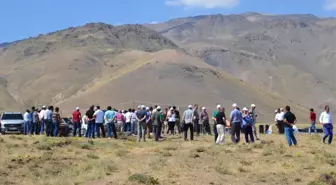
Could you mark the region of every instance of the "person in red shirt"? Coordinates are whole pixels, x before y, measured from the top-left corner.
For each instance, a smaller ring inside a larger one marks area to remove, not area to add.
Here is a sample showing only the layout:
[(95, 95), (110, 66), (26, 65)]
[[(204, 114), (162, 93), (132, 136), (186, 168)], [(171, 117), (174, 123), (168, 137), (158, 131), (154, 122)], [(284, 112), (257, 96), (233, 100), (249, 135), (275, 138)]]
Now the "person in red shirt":
[(316, 126), (315, 127), (316, 121), (316, 113), (315, 113), (313, 108), (311, 108), (310, 111), (309, 118), (310, 116), (311, 125), (309, 129), (309, 133), (310, 135), (313, 129), (315, 133), (317, 133)]
[(73, 136), (74, 138), (77, 134), (76, 133), (78, 128), (78, 136), (81, 137), (81, 118), (82, 120), (80, 109), (79, 107), (76, 107), (76, 109), (72, 114), (72, 120), (74, 125), (73, 132)]

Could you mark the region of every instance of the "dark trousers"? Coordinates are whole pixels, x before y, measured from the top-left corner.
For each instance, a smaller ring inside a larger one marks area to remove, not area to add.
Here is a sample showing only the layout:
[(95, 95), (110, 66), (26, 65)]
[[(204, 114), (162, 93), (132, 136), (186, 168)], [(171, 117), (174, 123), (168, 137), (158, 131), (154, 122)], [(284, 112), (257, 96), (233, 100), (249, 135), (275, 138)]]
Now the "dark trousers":
[(323, 137), (323, 141), (325, 144), (325, 140), (329, 137), (328, 142), (328, 144), (331, 144), (333, 139), (333, 125), (331, 124), (324, 124), (323, 126), (323, 130), (325, 134)]
[(277, 126), (279, 135), (280, 134), (284, 134), (284, 122), (282, 121), (277, 121)]
[(37, 122), (31, 122), (30, 129), (30, 133), (31, 135), (36, 134), (37, 134), (37, 130), (38, 124)]
[(109, 138), (113, 137), (111, 135), (111, 131), (112, 133), (114, 138), (117, 139), (117, 133), (115, 125), (115, 123), (111, 122), (113, 123), (108, 123), (107, 126), (107, 130), (108, 134), (107, 134)]
[(95, 138), (95, 122), (93, 121), (88, 121), (87, 130), (85, 136), (87, 138)]
[(193, 120), (194, 126), (194, 132), (196, 132), (196, 136), (199, 136), (200, 132), (200, 127), (199, 120), (197, 119), (195, 120)]
[(186, 124), (184, 122), (184, 127), (183, 125), (184, 131), (184, 140), (187, 140), (188, 130), (189, 128), (190, 132), (190, 140), (193, 140), (194, 135), (194, 131), (193, 124), (192, 123)]
[(131, 132), (131, 122), (126, 122), (124, 126), (124, 132)]
[(174, 134), (175, 128), (175, 122), (168, 122), (168, 128), (167, 133), (168, 135), (170, 130), (171, 134)]
[(77, 129), (78, 131), (78, 136), (81, 137), (81, 133), (82, 135), (81, 130), (81, 122), (74, 122), (73, 134), (74, 138), (77, 134)]
[(231, 139), (233, 143), (239, 143), (240, 141), (241, 124), (242, 123), (232, 123), (231, 130)]
[(250, 139), (253, 144), (254, 142), (254, 138), (252, 128), (252, 126), (248, 126), (250, 125), (243, 127), (243, 131), (245, 135), (245, 139), (246, 143), (249, 143), (249, 138), (248, 138), (250, 135)]
[(106, 136), (105, 133), (104, 124), (102, 123), (96, 123), (96, 127), (97, 137), (100, 138), (101, 137), (100, 134), (100, 129), (102, 132), (102, 137), (104, 138)]
[(160, 137), (160, 133), (161, 131), (160, 127), (162, 126), (159, 125), (153, 125), (153, 129), (155, 133), (155, 141), (158, 141)]
[(217, 124), (218, 123), (214, 122), (214, 128), (213, 128), (215, 139), (215, 143), (217, 141), (218, 135), (217, 128)]
[(206, 133), (210, 135), (211, 135), (211, 130), (209, 121), (203, 121), (203, 125)]
[(45, 121), (46, 131), (46, 136), (48, 137), (53, 136), (53, 125), (52, 120), (47, 120)]

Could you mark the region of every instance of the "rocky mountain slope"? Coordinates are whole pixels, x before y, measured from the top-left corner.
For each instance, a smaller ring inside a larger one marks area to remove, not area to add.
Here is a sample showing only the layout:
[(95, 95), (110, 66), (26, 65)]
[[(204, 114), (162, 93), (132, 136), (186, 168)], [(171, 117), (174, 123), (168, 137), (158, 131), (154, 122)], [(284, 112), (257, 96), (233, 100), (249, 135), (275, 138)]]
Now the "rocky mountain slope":
[(228, 72), (238, 78), (268, 92), (283, 97), (288, 100), (297, 102), (307, 107), (314, 106), (321, 106), (327, 103), (336, 105), (336, 76), (335, 72), (336, 68), (336, 18), (321, 18), (311, 15), (265, 15), (257, 13), (246, 13), (238, 15), (211, 15), (174, 19), (163, 23), (146, 25), (148, 27), (157, 31), (188, 51), (192, 55), (201, 58), (207, 63), (215, 67)]

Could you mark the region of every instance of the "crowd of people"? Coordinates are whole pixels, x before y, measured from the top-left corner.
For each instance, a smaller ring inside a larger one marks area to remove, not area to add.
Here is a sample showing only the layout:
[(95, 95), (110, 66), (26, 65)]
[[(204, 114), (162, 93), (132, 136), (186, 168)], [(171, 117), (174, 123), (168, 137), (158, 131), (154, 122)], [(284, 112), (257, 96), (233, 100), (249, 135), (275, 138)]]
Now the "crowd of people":
[[(232, 143), (240, 143), (240, 134), (244, 133), (246, 143), (252, 143), (256, 140), (259, 140), (257, 133), (256, 126), (257, 120), (256, 107), (253, 103), (248, 110), (245, 106), (241, 111), (237, 104), (233, 104), (229, 117), (226, 116), (225, 109), (220, 105), (217, 106), (211, 117), (204, 106), (199, 111), (199, 107), (196, 103), (195, 105), (189, 105), (187, 109), (181, 115), (179, 110), (174, 106), (168, 107), (163, 109), (159, 106), (147, 107), (143, 105), (139, 105), (137, 109), (119, 110), (114, 109), (109, 105), (106, 110), (101, 110), (100, 106), (90, 106), (83, 116), (80, 109), (78, 106), (72, 114), (73, 130), (73, 136), (77, 136), (82, 137), (82, 124), (86, 124), (86, 130), (84, 137), (90, 139), (105, 137), (118, 139), (118, 134), (123, 134), (136, 136), (138, 142), (144, 141), (154, 135), (154, 141), (160, 141), (164, 135), (184, 134), (184, 141), (188, 141), (188, 132), (190, 133), (189, 139), (194, 141), (194, 133), (197, 137), (201, 134), (214, 135), (215, 144), (223, 145), (225, 141), (225, 134), (230, 132)], [(48, 106), (50, 107), (43, 106), (41, 110), (38, 110), (34, 107), (24, 113), (24, 119), (25, 123), (24, 130), (24, 135), (33, 134), (45, 134), (49, 137), (57, 137), (59, 134), (59, 126), (62, 122), (58, 107)], [(276, 110), (275, 120), (279, 134), (285, 134), (289, 146), (296, 145), (297, 141), (295, 137), (293, 128), (296, 123), (296, 117), (291, 111), (289, 105), (284, 108), (280, 108)], [(325, 134), (323, 138), (323, 143), (329, 136), (328, 144), (332, 144), (333, 134), (332, 116), (327, 105), (324, 112), (321, 115), (319, 120), (323, 127)], [(313, 109), (310, 110), (311, 128), (308, 130), (316, 130), (316, 115)], [(213, 129), (211, 129), (210, 122), (213, 121)]]

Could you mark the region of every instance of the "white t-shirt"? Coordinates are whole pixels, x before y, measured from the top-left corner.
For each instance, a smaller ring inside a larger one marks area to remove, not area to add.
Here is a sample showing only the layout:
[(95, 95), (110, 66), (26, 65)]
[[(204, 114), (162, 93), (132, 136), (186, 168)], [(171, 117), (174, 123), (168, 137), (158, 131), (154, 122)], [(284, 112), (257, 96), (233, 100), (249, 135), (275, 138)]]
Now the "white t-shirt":
[(40, 120), (44, 119), (44, 114), (45, 110), (41, 110), (39, 114), (39, 116)]
[(332, 124), (332, 116), (330, 112), (328, 113), (325, 111), (321, 113), (319, 121), (323, 124)]
[(132, 115), (133, 113), (131, 112), (127, 112), (125, 115), (126, 123), (130, 123), (131, 121)]
[(283, 121), (284, 119), (284, 112), (279, 112), (281, 113), (277, 113), (275, 119), (275, 121)]
[(95, 121), (97, 123), (104, 123), (104, 112), (101, 110), (99, 109), (95, 111), (94, 116), (96, 116)]

